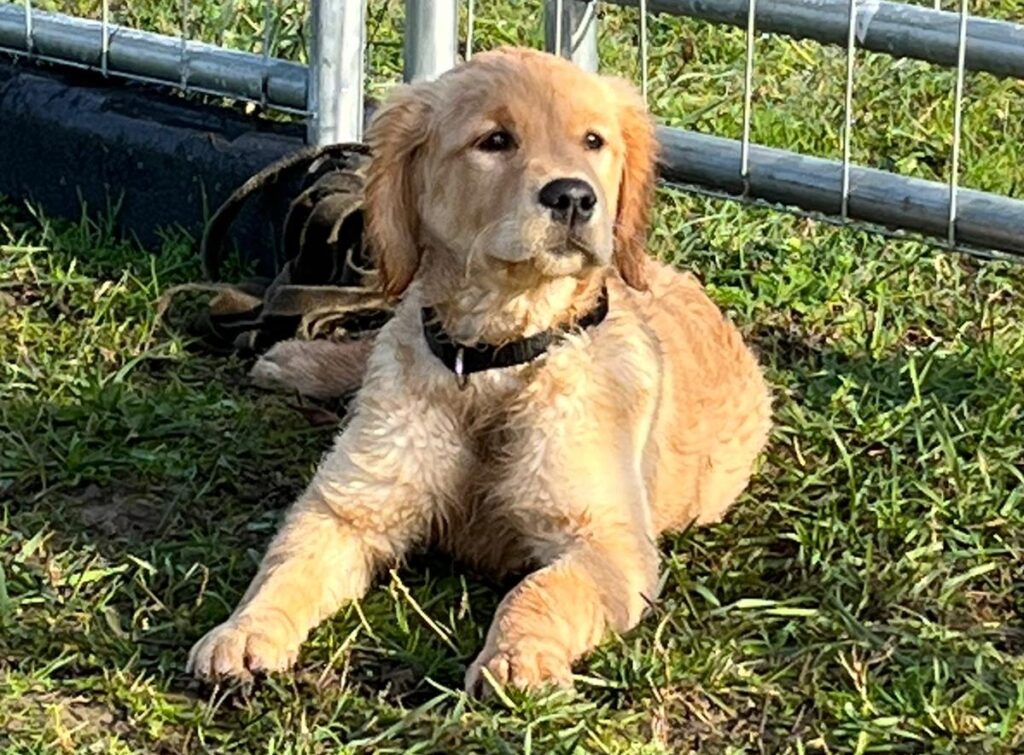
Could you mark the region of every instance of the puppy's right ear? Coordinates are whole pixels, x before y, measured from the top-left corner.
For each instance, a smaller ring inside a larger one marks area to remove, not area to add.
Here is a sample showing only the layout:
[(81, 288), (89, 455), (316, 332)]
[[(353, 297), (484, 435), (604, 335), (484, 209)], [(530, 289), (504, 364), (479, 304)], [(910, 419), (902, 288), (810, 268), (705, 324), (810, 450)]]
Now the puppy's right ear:
[(430, 110), (426, 92), (427, 85), (402, 86), (392, 92), (371, 123), (367, 139), (372, 152), (372, 158), (367, 174), (365, 201), (368, 235), (384, 290), (388, 295), (398, 296), (409, 286), (418, 268), (421, 254), (417, 241), (419, 221), (414, 181), (414, 165), (418, 151), (426, 141)]

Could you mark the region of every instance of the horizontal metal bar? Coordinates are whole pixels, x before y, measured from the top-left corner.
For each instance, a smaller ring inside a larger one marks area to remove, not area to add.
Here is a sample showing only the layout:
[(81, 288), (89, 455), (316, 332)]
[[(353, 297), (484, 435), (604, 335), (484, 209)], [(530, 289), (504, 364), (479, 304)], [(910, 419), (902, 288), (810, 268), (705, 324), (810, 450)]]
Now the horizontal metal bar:
[[(738, 196), (748, 189), (748, 196), (772, 203), (838, 216), (842, 211), (843, 181), (842, 162), (807, 156), (755, 145), (751, 145), (746, 186), (738, 171), (741, 153), (741, 141), (659, 126), (658, 135), (662, 147), (661, 178), (669, 183), (694, 184)], [(849, 174), (848, 215), (850, 219), (919, 233), (946, 240), (948, 227), (949, 185), (853, 165)], [(956, 238), (960, 244), (1024, 256), (1024, 201), (979, 191), (961, 189), (958, 194)]]
[[(926, 7), (875, 0), (860, 0), (856, 14), (856, 37), (862, 48), (899, 57), (915, 58), (947, 66), (955, 66), (958, 60), (959, 14)], [(845, 46), (847, 42), (849, 7), (849, 0), (757, 0), (756, 25), (759, 31), (779, 33), (792, 37), (812, 39), (824, 43)], [(966, 68), (1024, 80), (1024, 24), (971, 16), (967, 30)], [(748, 0), (647, 0), (648, 11), (696, 18), (743, 28), (747, 25)], [(607, 0), (613, 4), (637, 7), (641, 0)]]
[[(293, 111), (306, 109), (307, 71), (304, 65), (273, 58), (266, 62), (262, 55), (230, 50), (199, 42), (188, 41), (186, 47), (189, 64), (189, 88), (223, 96), (259, 102), (263, 100), (264, 70), (266, 74), (266, 105)], [(0, 51), (66, 62), (76, 67), (103, 71), (103, 22), (33, 10), (33, 50), (26, 49), (24, 8), (13, 5), (0, 5)], [(179, 38), (110, 25), (108, 31), (107, 73), (150, 81), (176, 87), (181, 83), (182, 46)]]

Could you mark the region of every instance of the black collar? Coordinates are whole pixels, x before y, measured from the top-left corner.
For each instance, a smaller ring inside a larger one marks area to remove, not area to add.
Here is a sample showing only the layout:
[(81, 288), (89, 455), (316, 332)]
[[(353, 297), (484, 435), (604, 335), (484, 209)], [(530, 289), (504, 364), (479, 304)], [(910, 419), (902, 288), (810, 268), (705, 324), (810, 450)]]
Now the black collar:
[(491, 369), (498, 369), (528, 363), (544, 354), (552, 344), (566, 335), (599, 325), (605, 318), (609, 311), (607, 288), (602, 288), (598, 301), (592, 310), (568, 327), (556, 327), (519, 340), (497, 346), (486, 344), (470, 346), (452, 341), (443, 328), (435, 310), (425, 306), (421, 311), (424, 334), (431, 351), (446, 367), (457, 375), (463, 385), (467, 375)]

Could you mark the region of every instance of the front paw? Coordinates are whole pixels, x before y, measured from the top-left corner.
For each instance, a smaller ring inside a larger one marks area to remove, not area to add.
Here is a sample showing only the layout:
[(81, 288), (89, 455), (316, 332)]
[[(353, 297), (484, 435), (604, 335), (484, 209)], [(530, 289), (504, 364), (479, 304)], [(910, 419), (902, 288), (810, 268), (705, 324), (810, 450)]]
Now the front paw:
[(565, 655), (539, 642), (523, 641), (506, 647), (485, 648), (468, 669), (465, 680), (466, 693), (479, 697), (489, 695), (494, 684), (504, 687), (511, 687), (522, 690), (535, 690), (545, 687), (568, 689), (573, 687), (571, 665)]
[(216, 681), (230, 679), (249, 681), (254, 672), (268, 672), (284, 670), (292, 666), (296, 659), (300, 643), (291, 639), (290, 633), (269, 622), (247, 617), (238, 617), (227, 621), (210, 631), (194, 645), (189, 655), (186, 671), (205, 681)]

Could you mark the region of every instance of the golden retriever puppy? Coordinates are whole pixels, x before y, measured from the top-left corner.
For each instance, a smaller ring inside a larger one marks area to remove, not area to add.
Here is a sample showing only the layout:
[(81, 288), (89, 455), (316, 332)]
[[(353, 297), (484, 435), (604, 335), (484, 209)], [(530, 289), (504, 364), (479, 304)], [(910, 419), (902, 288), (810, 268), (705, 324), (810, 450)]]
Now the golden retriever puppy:
[(367, 185), (368, 229), (385, 289), (400, 299), (395, 316), (378, 336), (347, 426), (285, 521), (234, 614), (195, 644), (188, 662), (192, 673), (210, 680), (290, 667), (307, 633), (342, 605), (365, 594), (375, 574), (419, 547), (436, 546), (479, 568), (527, 574), (500, 604), (483, 648), (466, 673), (467, 690), (483, 692), (491, 682), (525, 688), (571, 684), (571, 666), (610, 630), (622, 632), (637, 624), (658, 587), (659, 533), (719, 519), (744, 488), (770, 427), (770, 396), (755, 358), (694, 278), (649, 259), (644, 249), (654, 175), (654, 132), (643, 103), (627, 82), (584, 73), (557, 57), (529, 50), (505, 49), (479, 55), (431, 83), (400, 88), (381, 109), (368, 132), (374, 158)]

